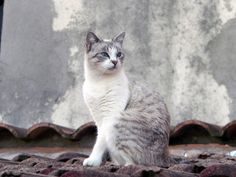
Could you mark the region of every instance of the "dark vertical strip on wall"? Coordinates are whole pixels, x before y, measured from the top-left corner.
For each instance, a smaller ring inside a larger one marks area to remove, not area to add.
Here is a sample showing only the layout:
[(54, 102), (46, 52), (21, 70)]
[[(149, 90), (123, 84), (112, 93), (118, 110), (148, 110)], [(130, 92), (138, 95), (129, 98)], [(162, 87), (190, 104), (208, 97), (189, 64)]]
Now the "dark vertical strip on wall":
[(1, 43), (2, 29), (3, 15), (3, 12), (4, 0), (0, 0), (0, 52), (1, 50)]

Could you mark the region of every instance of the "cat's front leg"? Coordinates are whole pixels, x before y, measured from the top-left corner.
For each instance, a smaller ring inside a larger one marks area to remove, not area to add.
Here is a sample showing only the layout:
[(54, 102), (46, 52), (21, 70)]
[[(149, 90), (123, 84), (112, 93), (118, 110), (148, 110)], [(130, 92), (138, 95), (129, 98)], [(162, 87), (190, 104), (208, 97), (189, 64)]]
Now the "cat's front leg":
[(83, 166), (100, 166), (102, 162), (103, 158), (103, 156), (107, 148), (106, 146), (105, 137), (103, 133), (98, 131), (98, 134), (96, 142), (93, 148), (92, 152), (89, 157), (90, 158), (86, 158), (83, 163)]

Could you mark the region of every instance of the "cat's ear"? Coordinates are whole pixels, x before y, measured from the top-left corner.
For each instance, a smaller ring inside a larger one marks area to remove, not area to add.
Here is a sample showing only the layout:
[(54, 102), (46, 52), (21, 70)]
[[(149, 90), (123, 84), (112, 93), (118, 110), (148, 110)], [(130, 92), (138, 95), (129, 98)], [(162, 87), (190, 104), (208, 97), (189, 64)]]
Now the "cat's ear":
[(122, 46), (125, 35), (125, 32), (123, 32), (121, 33), (112, 39), (113, 42), (117, 42), (118, 43)]
[(86, 42), (86, 50), (88, 53), (91, 49), (92, 45), (96, 43), (101, 41), (93, 32), (89, 32), (87, 33)]

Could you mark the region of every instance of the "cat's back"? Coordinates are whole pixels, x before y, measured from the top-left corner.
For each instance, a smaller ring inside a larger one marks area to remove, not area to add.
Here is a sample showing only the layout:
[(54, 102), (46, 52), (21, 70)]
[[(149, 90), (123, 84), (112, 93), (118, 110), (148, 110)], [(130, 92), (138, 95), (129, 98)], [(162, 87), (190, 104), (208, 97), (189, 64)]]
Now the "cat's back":
[(146, 84), (141, 84), (133, 83), (131, 84), (130, 85), (130, 100), (126, 108), (126, 112), (140, 113), (145, 114), (146, 120), (160, 120), (166, 121), (169, 125), (170, 117), (170, 116), (163, 98), (158, 91), (155, 90), (151, 88)]
[(129, 121), (133, 122), (133, 126), (135, 123), (139, 125), (141, 130), (142, 130), (146, 129), (150, 134), (155, 134), (156, 130), (161, 134), (160, 138), (163, 138), (163, 141), (168, 141), (169, 137), (170, 127), (170, 116), (167, 108), (163, 98), (158, 91), (155, 90), (151, 88), (146, 84), (139, 84), (133, 83), (135, 84), (130, 84), (130, 90), (131, 94), (130, 96), (130, 100), (123, 114), (123, 118), (128, 120)]

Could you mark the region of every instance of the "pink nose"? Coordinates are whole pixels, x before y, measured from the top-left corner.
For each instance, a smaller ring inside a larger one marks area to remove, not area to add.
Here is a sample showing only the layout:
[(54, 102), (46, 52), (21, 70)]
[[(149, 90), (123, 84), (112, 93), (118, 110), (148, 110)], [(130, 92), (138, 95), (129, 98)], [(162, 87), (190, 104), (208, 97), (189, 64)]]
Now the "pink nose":
[(111, 61), (114, 65), (115, 67), (118, 62), (117, 60), (111, 60)]

